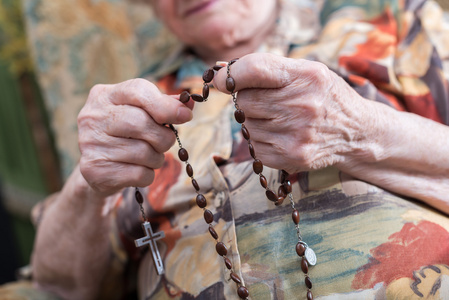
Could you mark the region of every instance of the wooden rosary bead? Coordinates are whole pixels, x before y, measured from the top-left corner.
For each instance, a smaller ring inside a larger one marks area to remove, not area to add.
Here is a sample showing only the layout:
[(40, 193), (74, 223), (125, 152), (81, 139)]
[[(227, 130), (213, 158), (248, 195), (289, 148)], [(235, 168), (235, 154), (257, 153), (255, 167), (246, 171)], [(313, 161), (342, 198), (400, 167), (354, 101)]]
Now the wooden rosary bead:
[(241, 124), (244, 123), (246, 118), (245, 115), (244, 111), (240, 109), (237, 109), (236, 111), (235, 109), (234, 116), (237, 122)]
[(221, 242), (218, 242), (216, 245), (216, 249), (217, 253), (221, 256), (226, 256), (227, 254), (227, 248), (225, 244)]
[(279, 199), (278, 198), (276, 194), (271, 190), (266, 190), (266, 196), (270, 201), (275, 202)]
[(232, 268), (232, 264), (229, 258), (225, 257), (224, 256), (225, 267), (226, 265), (227, 269), (231, 270)]
[(180, 99), (179, 97), (180, 102), (185, 103), (189, 101), (190, 100), (190, 96), (189, 92), (185, 91), (183, 91), (180, 95)]
[(193, 176), (193, 170), (192, 166), (188, 163), (186, 165), (186, 172), (190, 178), (191, 177)]
[(231, 77), (227, 77), (226, 80), (226, 88), (229, 92), (233, 93), (235, 89), (235, 82), (233, 78)]
[(209, 226), (209, 231), (212, 237), (216, 240), (218, 239), (218, 235), (214, 228), (211, 226)]
[(200, 188), (196, 180), (192, 178), (192, 184), (195, 190), (198, 191), (200, 190)]
[(295, 224), (298, 225), (300, 221), (300, 215), (298, 210), (294, 209), (292, 213), (292, 219)]
[(311, 291), (308, 291), (307, 294), (307, 300), (313, 300), (313, 296)]
[(191, 94), (191, 98), (196, 102), (204, 102), (204, 99), (202, 95), (196, 94)]
[(258, 174), (262, 173), (263, 169), (263, 165), (261, 161), (259, 159), (255, 159), (253, 162), (253, 171), (257, 174)]
[(251, 139), (250, 138), (250, 134), (245, 125), (242, 124), (241, 130), (243, 137), (247, 140)]
[[(268, 187), (268, 182), (266, 178), (262, 173), (263, 169), (263, 164), (260, 160), (256, 158), (254, 147), (250, 140), (250, 134), (244, 123), (246, 119), (244, 111), (238, 108), (236, 94), (234, 93), (236, 88), (235, 80), (230, 75), (230, 66), (235, 63), (238, 59), (234, 59), (228, 62), (226, 84), (226, 89), (231, 93), (236, 109), (234, 113), (235, 120), (241, 124), (241, 131), (243, 136), (248, 142), (248, 146), (250, 154), (253, 159), (253, 171), (259, 175), (260, 184), (265, 190), (266, 195), (269, 200), (275, 203), (276, 206), (281, 205), (286, 198), (292, 191), (292, 187), (291, 183), (288, 179), (289, 174), (285, 170), (281, 170), (280, 177), (281, 185), (279, 186), (277, 194)], [(232, 271), (232, 262), (226, 256), (228, 252), (227, 246), (222, 242), (218, 242), (219, 236), (211, 224), (214, 220), (214, 215), (210, 210), (206, 209), (207, 201), (203, 194), (199, 193), (200, 188), (197, 182), (193, 177), (193, 167), (188, 163), (189, 155), (187, 150), (183, 148), (179, 140), (178, 133), (172, 125), (168, 124), (175, 134), (180, 147), (178, 154), (180, 160), (186, 162), (186, 173), (191, 178), (192, 184), (198, 194), (196, 198), (196, 205), (204, 210), (204, 220), (209, 226), (208, 230), (213, 239), (217, 240), (216, 247), (216, 252), (223, 257), (226, 268), (230, 270), (230, 278), (238, 285), (237, 294), (242, 299), (247, 299), (249, 296), (249, 291), (245, 286), (241, 285), (242, 281), (240, 277)], [(202, 102), (206, 101), (210, 93), (210, 88), (208, 84), (214, 79), (215, 71), (219, 71), (224, 66), (216, 65), (204, 72), (202, 77), (204, 82), (202, 90), (202, 94), (191, 94), (187, 91), (182, 92), (179, 97), (180, 102), (186, 103), (191, 99), (197, 102)], [(308, 274), (309, 264), (304, 255), (307, 248), (304, 243), (298, 242), (296, 246), (296, 252), (301, 258), (301, 269), (305, 275), (305, 284), (308, 289), (307, 296), (307, 300), (313, 300), (313, 296), (310, 290), (312, 287), (312, 282)], [(299, 224), (300, 218), (299, 212), (295, 208), (292, 198), (290, 197), (292, 208), (292, 219), (296, 226)], [(142, 194), (136, 188), (135, 197), (137, 201), (141, 206), (144, 200)], [(315, 265), (315, 260), (311, 258), (312, 264)], [(145, 219), (144, 213), (142, 212), (143, 218)]]
[(235, 283), (240, 284), (241, 284), (241, 280), (239, 276), (233, 272), (231, 272), (230, 275), (231, 278)]
[(306, 276), (305, 279), (305, 283), (308, 289), (311, 289), (312, 287), (312, 282), (309, 276)]
[(247, 288), (243, 286), (240, 286), (237, 291), (238, 295), (241, 299), (245, 299), (249, 296), (249, 292)]
[(197, 203), (198, 207), (203, 208), (207, 206), (207, 201), (203, 194), (198, 194), (196, 198), (196, 205)]
[(206, 84), (203, 85), (202, 93), (202, 97), (205, 99), (207, 99), (209, 95), (209, 86)]
[(204, 215), (203, 215), (206, 222), (207, 223), (209, 224), (213, 222), (214, 218), (213, 213), (209, 210), (206, 209), (204, 212)]
[(256, 158), (254, 146), (250, 143), (248, 143), (249, 150), (251, 157), (255, 159)]
[(305, 247), (302, 243), (298, 242), (296, 246), (296, 253), (299, 255), (297, 256), (303, 257), (305, 253)]
[(301, 268), (304, 274), (308, 274), (308, 263), (305, 257), (302, 257), (301, 264)]
[(207, 83), (211, 82), (213, 80), (214, 76), (214, 71), (211, 67), (210, 69), (208, 69), (203, 73), (203, 77), (202, 77), (204, 82)]
[(266, 189), (268, 185), (266, 177), (264, 175), (260, 175), (259, 177), (261, 186)]
[(287, 192), (287, 194), (291, 193), (292, 192), (292, 188), (291, 183), (289, 180), (286, 180), (283, 184), (284, 187), (286, 192)]
[(281, 170), (281, 175), (280, 179), (281, 183), (284, 183), (287, 178), (289, 175), (285, 170)]
[(187, 161), (189, 157), (188, 152), (185, 148), (180, 148), (178, 152), (178, 156), (180, 160), (185, 162), (186, 161)]
[(136, 190), (135, 193), (135, 198), (138, 203), (141, 204), (143, 203), (143, 197), (139, 190)]
[(281, 197), (285, 198), (287, 195), (286, 191), (285, 193), (285, 189), (282, 184), (280, 187), (279, 185), (278, 192), (278, 196)]
[(276, 206), (282, 205), (282, 204), (285, 199), (285, 197), (279, 196), (278, 195), (277, 201), (275, 203)]

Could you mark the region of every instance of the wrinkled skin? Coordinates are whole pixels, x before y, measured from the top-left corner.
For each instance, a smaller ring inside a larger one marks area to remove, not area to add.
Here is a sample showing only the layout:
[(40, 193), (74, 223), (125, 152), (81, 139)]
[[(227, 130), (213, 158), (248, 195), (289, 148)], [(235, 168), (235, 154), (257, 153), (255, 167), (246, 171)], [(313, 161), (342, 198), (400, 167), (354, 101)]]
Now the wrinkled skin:
[(175, 143), (175, 137), (172, 131), (162, 124), (178, 124), (190, 120), (192, 116), (191, 107), (187, 107), (180, 103), (177, 97), (173, 97), (161, 94), (153, 84), (143, 79), (134, 79), (115, 85), (97, 85), (91, 91), (85, 105), (78, 116), (79, 144), (81, 153), (80, 168), (81, 172), (92, 188), (102, 195), (108, 196), (127, 186), (135, 186), (144, 187), (150, 184), (154, 178), (154, 169), (161, 167), (164, 160), (164, 153)]
[[(360, 96), (341, 78), (321, 63), (302, 60), (296, 60), (268, 54), (250, 54), (243, 57), (231, 66), (231, 74), (236, 83), (237, 99), (238, 106), (245, 111), (246, 119), (245, 124), (249, 131), (258, 157), (268, 166), (279, 169), (284, 169), (290, 173), (333, 166), (337, 166), (341, 170), (356, 177), (397, 193), (419, 199), (449, 214), (449, 206), (447, 196), (449, 192), (449, 181), (448, 177), (449, 163), (444, 152), (449, 143), (449, 127), (410, 113), (399, 112), (383, 104), (367, 100)], [(225, 88), (226, 71), (223, 67), (214, 78), (214, 85), (223, 92), (229, 93)], [(434, 147), (434, 141), (444, 144), (440, 147)], [(433, 154), (429, 156), (429, 149), (434, 150)]]
[[(246, 119), (245, 124), (250, 131), (251, 139), (259, 156), (265, 164), (280, 169), (284, 169), (290, 173), (326, 167), (342, 161), (345, 154), (353, 150), (351, 144), (364, 139), (370, 139), (374, 137), (367, 137), (360, 122), (367, 112), (357, 115), (354, 111), (354, 106), (358, 106), (363, 99), (340, 78), (321, 63), (283, 58), (267, 54), (255, 54), (246, 56), (231, 67), (231, 72), (235, 80), (238, 93), (237, 102), (240, 108), (245, 111)], [(221, 91), (227, 91), (223, 85), (226, 73), (221, 71), (214, 82)]]
[[(276, 0), (263, 0), (264, 13), (256, 14), (258, 1), (248, 0), (237, 10), (209, 9), (202, 12), (201, 25), (204, 30), (192, 30), (191, 16), (176, 18), (176, 8), (181, 9), (183, 4), (195, 6), (210, 0), (161, 0), (153, 2), (162, 20), (207, 63), (241, 57), (230, 69), (238, 91), (238, 105), (245, 111), (247, 127), (258, 156), (266, 166), (287, 170), (291, 173), (334, 165), (344, 172), (397, 193), (419, 199), (449, 214), (449, 177), (449, 163), (446, 152), (449, 147), (449, 131), (448, 127), (412, 114), (396, 111), (385, 105), (362, 98), (334, 73), (320, 63), (301, 60), (295, 60), (267, 54), (252, 54), (273, 26), (276, 13), (272, 8)], [(154, 180), (154, 170), (162, 165), (165, 153), (175, 141), (173, 133), (165, 127), (166, 123), (181, 124), (190, 121), (192, 104), (184, 105), (177, 100), (177, 96), (164, 95), (151, 83), (142, 79), (134, 79), (119, 84), (94, 86), (78, 119), (81, 160), (55, 201), (48, 209), (40, 225), (33, 254), (34, 282), (38, 287), (55, 293), (67, 299), (96, 299), (111, 261), (111, 246), (107, 233), (110, 229), (110, 215), (103, 211), (103, 204), (126, 186), (146, 186)], [(222, 68), (215, 77), (214, 85), (223, 92), (227, 92), (225, 88), (226, 70)], [(246, 13), (253, 18), (250, 23), (232, 21)], [(218, 26), (219, 17), (229, 21), (229, 26)], [(231, 4), (235, 1), (219, 0), (214, 6)], [(211, 45), (205, 37), (211, 34), (217, 40)], [(182, 32), (189, 28), (189, 34), (197, 32), (192, 36)], [(211, 33), (203, 28), (215, 28)], [(231, 14), (224, 18), (223, 12)]]

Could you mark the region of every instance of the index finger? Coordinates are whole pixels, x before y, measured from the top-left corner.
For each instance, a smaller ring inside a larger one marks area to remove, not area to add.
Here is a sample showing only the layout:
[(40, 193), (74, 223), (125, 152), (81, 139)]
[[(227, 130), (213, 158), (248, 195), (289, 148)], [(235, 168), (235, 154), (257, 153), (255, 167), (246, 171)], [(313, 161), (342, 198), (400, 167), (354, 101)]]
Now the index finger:
[(156, 86), (147, 80), (137, 78), (115, 85), (112, 94), (111, 102), (116, 105), (130, 105), (138, 107), (144, 110), (159, 124), (171, 123), (178, 124), (191, 120), (192, 116), (191, 107), (186, 106), (174, 97), (162, 94)]
[[(306, 70), (307, 61), (282, 57), (282, 56), (266, 53), (255, 53), (244, 56), (231, 65), (230, 70), (230, 76), (234, 79), (235, 85), (235, 91), (252, 88), (281, 88), (287, 86), (295, 80), (299, 71)], [(230, 93), (226, 88), (227, 68), (225, 67), (218, 71), (214, 78), (213, 85), (219, 90), (224, 93)]]

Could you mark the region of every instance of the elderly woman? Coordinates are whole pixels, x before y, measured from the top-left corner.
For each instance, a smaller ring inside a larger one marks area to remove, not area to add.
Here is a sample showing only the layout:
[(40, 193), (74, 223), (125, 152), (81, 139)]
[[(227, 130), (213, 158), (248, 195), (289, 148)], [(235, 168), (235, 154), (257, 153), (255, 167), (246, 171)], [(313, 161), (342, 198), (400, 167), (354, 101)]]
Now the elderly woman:
[(61, 192), (46, 210), (39, 228), (33, 258), (35, 286), (65, 299), (120, 299), (136, 290), (140, 299), (410, 299), (422, 297), (442, 299), (449, 286), (449, 220), (446, 215), (449, 211), (449, 92), (442, 58), (449, 58), (447, 35), (439, 22), (440, 10), (432, 1), (303, 1), (301, 5), (286, 1), (266, 0), (207, 0), (195, 1), (155, 0), (150, 3), (165, 24), (187, 47), (146, 79), (134, 79), (117, 84), (94, 86), (78, 119), (81, 160)]

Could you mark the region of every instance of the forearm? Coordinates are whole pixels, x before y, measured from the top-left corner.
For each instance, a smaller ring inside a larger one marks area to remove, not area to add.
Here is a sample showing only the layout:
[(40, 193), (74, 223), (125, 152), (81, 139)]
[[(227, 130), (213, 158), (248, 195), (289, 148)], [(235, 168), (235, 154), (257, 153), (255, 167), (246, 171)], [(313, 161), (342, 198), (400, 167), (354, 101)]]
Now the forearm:
[(449, 127), (410, 113), (399, 112), (379, 103), (367, 101), (367, 108), (370, 113), (366, 118), (373, 118), (372, 123), (366, 119), (363, 124), (367, 139), (355, 142), (351, 144), (352, 151), (344, 156), (343, 160), (337, 165), (340, 169), (356, 177), (384, 188), (393, 192), (418, 199), (448, 214), (449, 213)]
[(109, 215), (101, 215), (105, 199), (98, 198), (90, 188), (77, 168), (69, 179), (63, 190), (53, 204), (46, 211), (38, 229), (32, 261), (34, 273), (34, 280), (39, 287), (55, 293), (66, 299), (95, 299), (98, 293), (110, 261), (111, 255), (109, 240)]

